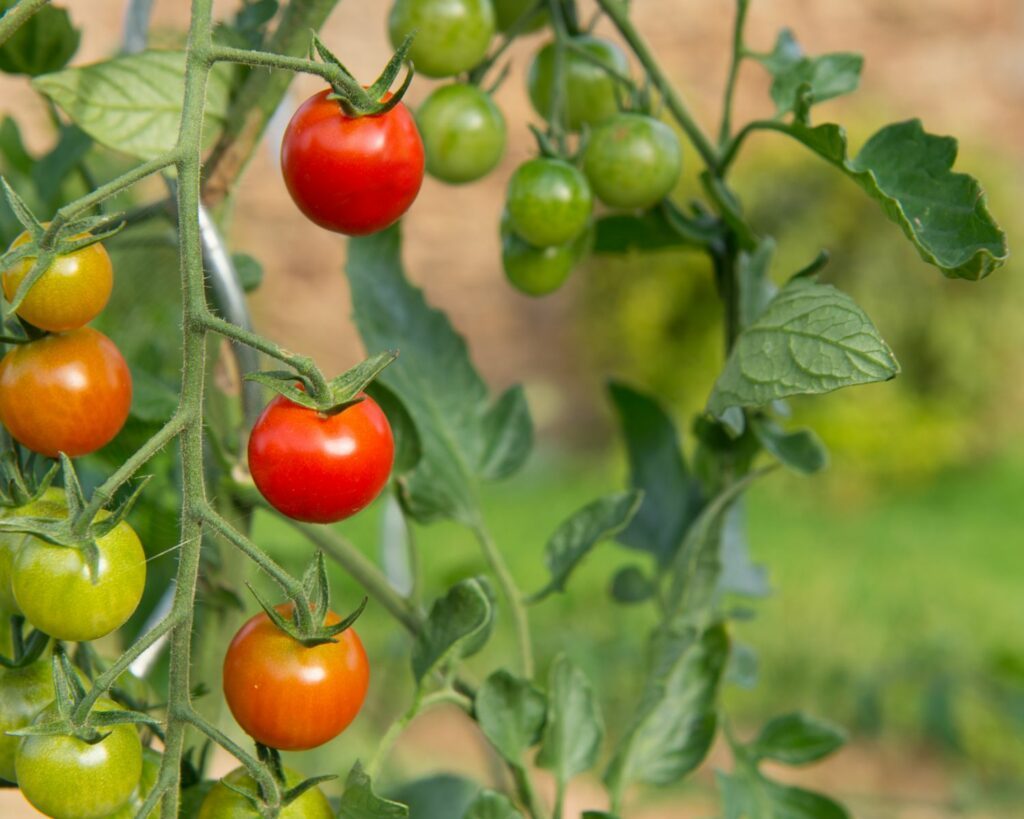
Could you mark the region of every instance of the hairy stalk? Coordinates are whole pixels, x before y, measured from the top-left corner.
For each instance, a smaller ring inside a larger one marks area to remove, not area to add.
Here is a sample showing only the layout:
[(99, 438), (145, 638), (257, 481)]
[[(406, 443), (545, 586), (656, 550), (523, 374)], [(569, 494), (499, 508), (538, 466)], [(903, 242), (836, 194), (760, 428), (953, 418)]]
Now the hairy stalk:
[(708, 167), (715, 168), (717, 164), (717, 157), (715, 149), (688, 109), (682, 98), (674, 88), (641, 36), (628, 17), (628, 8), (619, 0), (597, 0), (598, 4), (612, 21), (634, 52), (662, 96), (669, 111), (684, 131)]
[(499, 549), (487, 529), (482, 524), (473, 527), (473, 531), (493, 572), (496, 576), (512, 613), (519, 648), (520, 658), (524, 677), (531, 680), (534, 676), (534, 664), (532, 644), (527, 613), (520, 591)]
[(767, 120), (755, 120), (745, 125), (724, 147), (715, 172), (718, 177), (723, 178), (734, 161), (742, 144), (751, 133), (758, 130), (771, 130), (789, 134), (791, 126), (779, 121)]
[(49, 0), (21, 0), (15, 6), (7, 11), (0, 19), (0, 45), (7, 41), (18, 29), (22, 25), (33, 15), (49, 2)]

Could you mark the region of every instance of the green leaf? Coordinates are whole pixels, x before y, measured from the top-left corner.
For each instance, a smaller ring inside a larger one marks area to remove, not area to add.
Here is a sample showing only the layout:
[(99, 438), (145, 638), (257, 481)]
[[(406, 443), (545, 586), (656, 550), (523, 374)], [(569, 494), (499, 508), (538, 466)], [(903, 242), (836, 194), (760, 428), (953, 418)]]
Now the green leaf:
[(773, 77), (771, 96), (776, 105), (778, 116), (795, 110), (798, 103), (798, 91), (803, 84), (808, 86), (812, 103), (818, 103), (856, 90), (864, 60), (860, 55), (849, 53), (832, 53), (813, 58), (803, 56), (801, 49), (789, 29), (782, 29), (779, 34), (774, 50), (771, 54), (757, 58)]
[(377, 402), (386, 416), (391, 427), (395, 446), (394, 463), (392, 472), (393, 476), (398, 477), (412, 470), (417, 464), (422, 456), (422, 446), (419, 434), (411, 415), (397, 395), (379, 380), (375, 380), (367, 386), (365, 391)]
[[(80, 40), (80, 33), (72, 24), (66, 9), (48, 5), (35, 12), (0, 48), (0, 70), (12, 74), (35, 76), (58, 70), (64, 67), (77, 50)], [(18, 0), (0, 0), (0, 15), (15, 5)]]
[(389, 819), (409, 816), (409, 810), (405, 805), (379, 797), (373, 791), (370, 778), (364, 771), (361, 764), (357, 761), (348, 776), (340, 804), (339, 819)]
[(562, 592), (572, 572), (596, 544), (613, 536), (629, 522), (639, 507), (642, 496), (639, 490), (609, 495), (596, 500), (581, 508), (559, 526), (546, 545), (545, 562), (551, 574), (551, 579), (547, 585), (529, 598), (529, 602), (538, 602), (554, 592)]
[(656, 587), (652, 580), (645, 575), (637, 566), (625, 566), (616, 572), (613, 578), (610, 591), (612, 596), (617, 602), (625, 604), (636, 604), (652, 598), (656, 592)]
[(701, 504), (700, 485), (690, 473), (682, 452), (676, 426), (667, 411), (652, 397), (620, 382), (611, 382), (608, 387), (610, 397), (618, 413), (629, 460), (630, 472), (630, 488), (643, 491), (643, 499), (638, 511), (628, 525), (617, 537), (618, 542), (628, 547), (649, 552), (664, 566), (678, 549), (686, 531), (699, 512)]
[(723, 796), (724, 819), (849, 819), (849, 814), (842, 806), (825, 796), (799, 788), (781, 785), (757, 775), (750, 776), (730, 775), (716, 770), (716, 779)]
[(596, 763), (604, 733), (604, 728), (598, 704), (587, 676), (564, 655), (559, 655), (553, 663), (549, 674), (548, 713), (541, 746), (535, 762), (540, 767), (552, 771), (557, 781), (563, 785), (576, 775), (589, 769)]
[(412, 654), (412, 668), (417, 683), (421, 682), (426, 675), (450, 658), (468, 656), (473, 648), (480, 650), (474, 639), (482, 634), (486, 634), (492, 623), (493, 611), (491, 596), (485, 588), (483, 579), (471, 578), (457, 583), (445, 595), (434, 602), (422, 632), (414, 644)]
[(132, 368), (132, 392), (131, 415), (140, 421), (163, 424), (172, 416), (177, 407), (179, 397), (177, 391), (147, 370), (142, 368)]
[(517, 677), (503, 669), (492, 673), (480, 688), (475, 699), (475, 716), (483, 733), (505, 759), (513, 765), (520, 765), (524, 753), (539, 741), (545, 720), (547, 706), (545, 695), (528, 681)]
[(869, 139), (855, 159), (848, 159), (846, 132), (838, 125), (826, 124), (811, 128), (800, 123), (772, 126), (796, 139), (840, 169), (881, 205), (888, 218), (899, 226), (914, 245), (923, 260), (939, 268), (946, 277), (979, 280), (1004, 264), (1008, 256), (1006, 236), (989, 213), (985, 196), (978, 182), (969, 175), (951, 172), (957, 153), (957, 140), (926, 133), (918, 119), (886, 126)]
[(523, 819), (523, 815), (518, 811), (510, 800), (502, 794), (489, 790), (482, 790), (463, 815), (463, 819)]
[(762, 729), (759, 735), (747, 750), (757, 758), (768, 758), (791, 765), (802, 765), (822, 759), (840, 748), (846, 741), (846, 735), (840, 728), (799, 713), (793, 713), (771, 719)]
[(792, 431), (787, 431), (778, 426), (774, 421), (763, 416), (752, 419), (752, 426), (757, 437), (765, 449), (785, 465), (802, 474), (811, 475), (825, 468), (828, 463), (828, 452), (821, 440), (812, 430), (804, 428)]
[(232, 263), (238, 277), (239, 283), (245, 292), (250, 293), (258, 289), (262, 282), (264, 273), (262, 264), (254, 257), (245, 253), (237, 252), (231, 254)]
[(892, 379), (900, 370), (893, 355), (866, 314), (846, 295), (832, 287), (801, 278), (788, 283), (771, 302), (759, 318), (740, 334), (709, 398), (708, 409), (716, 417), (732, 406), (762, 406), (774, 400), (793, 395), (826, 393), (843, 387)]
[[(33, 82), (33, 86), (60, 106), (76, 125), (105, 146), (144, 159), (155, 158), (173, 149), (178, 137), (184, 88), (185, 56), (183, 52), (150, 50), (90, 65), (39, 76)], [(204, 138), (207, 145), (225, 121), (229, 93), (229, 66), (216, 67), (210, 74), (206, 97)]]
[(752, 252), (740, 251), (737, 262), (737, 275), (740, 283), (739, 294), (739, 319), (741, 329), (747, 327), (757, 319), (779, 291), (769, 276), (770, 267), (775, 248), (775, 241), (770, 237), (765, 237)]
[(92, 144), (91, 138), (79, 128), (71, 126), (61, 129), (57, 144), (50, 153), (43, 157), (34, 166), (31, 174), (41, 201), (53, 209), (59, 206), (58, 195), (63, 184), (88, 151)]
[(729, 640), (723, 624), (717, 624), (699, 633), (690, 628), (682, 635), (662, 636), (655, 641), (655, 656), (652, 670), (633, 724), (618, 746), (605, 775), (609, 788), (614, 792), (634, 782), (663, 785), (674, 782), (698, 766), (707, 754), (714, 739), (717, 725), (717, 693), (729, 653)]
[(451, 774), (442, 773), (405, 783), (391, 794), (393, 798), (408, 806), (410, 819), (451, 819), (462, 815), (469, 807), (480, 790), (480, 786), (471, 780)]
[(0, 124), (0, 154), (3, 158), (5, 170), (13, 170), (23, 174), (30, 174), (34, 164), (34, 159), (25, 148), (17, 122), (9, 116), (5, 116)]
[(639, 215), (615, 214), (601, 217), (595, 221), (595, 231), (594, 252), (601, 254), (620, 254), (632, 252), (647, 252), (689, 246), (699, 246), (692, 242), (686, 240), (674, 230), (662, 211), (655, 210)]
[(355, 323), (368, 349), (400, 349), (401, 356), (380, 378), (401, 399), (419, 430), (424, 455), (415, 469), (402, 479), (403, 501), (411, 514), (421, 523), (448, 517), (473, 527), (479, 521), (479, 502), (476, 486), (482, 478), (508, 475), (522, 463), (527, 447), (526, 409), (519, 392), (510, 392), (492, 404), (485, 384), (470, 361), (465, 340), (454, 331), (446, 315), (428, 305), (421, 291), (407, 283), (400, 262), (400, 234), (397, 226), (371, 236), (354, 238), (349, 242), (347, 272), (352, 295)]

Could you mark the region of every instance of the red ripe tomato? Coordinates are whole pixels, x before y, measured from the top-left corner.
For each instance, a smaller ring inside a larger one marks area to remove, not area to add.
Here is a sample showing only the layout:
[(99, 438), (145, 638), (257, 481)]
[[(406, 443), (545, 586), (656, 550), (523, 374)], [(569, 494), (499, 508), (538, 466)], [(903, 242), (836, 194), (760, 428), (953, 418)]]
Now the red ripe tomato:
[(374, 400), (368, 397), (336, 414), (326, 415), (278, 396), (268, 405), (255, 424), (248, 445), (249, 468), (257, 487), (269, 503), (282, 514), (297, 520), (316, 523), (336, 522), (356, 513), (368, 505), (380, 492), (388, 480), (394, 457), (394, 442), (388, 419)]
[(326, 229), (350, 235), (367, 235), (383, 229), (397, 221), (411, 205), (419, 191), (424, 173), (424, 154), (423, 145), (413, 117), (402, 102), (384, 114), (353, 117), (345, 113), (338, 100), (327, 99), (331, 91), (327, 89), (308, 99), (294, 114), (284, 135), (281, 154), (282, 171), (286, 185), (297, 206), (310, 220)]
[[(308, 648), (278, 628), (263, 611), (242, 626), (227, 649), (223, 670), (223, 683), (226, 700), (238, 724), (256, 741), (278, 750), (305, 750), (319, 746), (341, 733), (353, 720), (362, 706), (369, 685), (369, 665), (363, 645), (352, 627), (334, 637), (336, 641)], [(327, 626), (340, 622), (339, 616), (329, 611), (324, 621)], [(292, 603), (276, 607), (281, 614), (291, 615)]]
[(72, 457), (86, 455), (104, 446), (120, 431), (128, 416), (132, 395), (132, 382), (129, 369), (119, 350), (111, 340), (95, 329), (84, 327), (64, 334), (47, 336), (11, 349), (0, 362), (0, 420), (14, 438), (29, 449), (49, 457), (56, 457), (60, 451)]

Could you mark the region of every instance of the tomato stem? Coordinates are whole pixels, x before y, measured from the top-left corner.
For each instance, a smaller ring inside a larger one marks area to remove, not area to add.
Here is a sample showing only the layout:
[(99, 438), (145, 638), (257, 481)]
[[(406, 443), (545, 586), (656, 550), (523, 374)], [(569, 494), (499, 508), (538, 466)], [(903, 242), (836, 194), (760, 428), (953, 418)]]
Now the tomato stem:
[(4, 43), (33, 15), (49, 2), (49, 0), (21, 0), (15, 6), (6, 11), (0, 18), (0, 46)]

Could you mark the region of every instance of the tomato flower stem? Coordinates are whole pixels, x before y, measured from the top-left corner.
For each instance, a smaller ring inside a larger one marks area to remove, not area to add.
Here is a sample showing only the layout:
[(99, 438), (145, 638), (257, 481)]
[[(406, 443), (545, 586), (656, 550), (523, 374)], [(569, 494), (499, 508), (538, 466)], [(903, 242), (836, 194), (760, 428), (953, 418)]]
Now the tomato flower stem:
[(731, 59), (723, 103), (723, 108), (719, 136), (719, 150), (723, 149), (730, 139), (733, 102), (734, 94), (740, 67), (743, 60), (747, 55), (743, 34), (749, 6), (749, 0), (736, 0), (737, 4), (733, 35)]
[(49, 0), (21, 0), (14, 7), (9, 9), (0, 19), (0, 46), (4, 43), (33, 15), (49, 2)]

